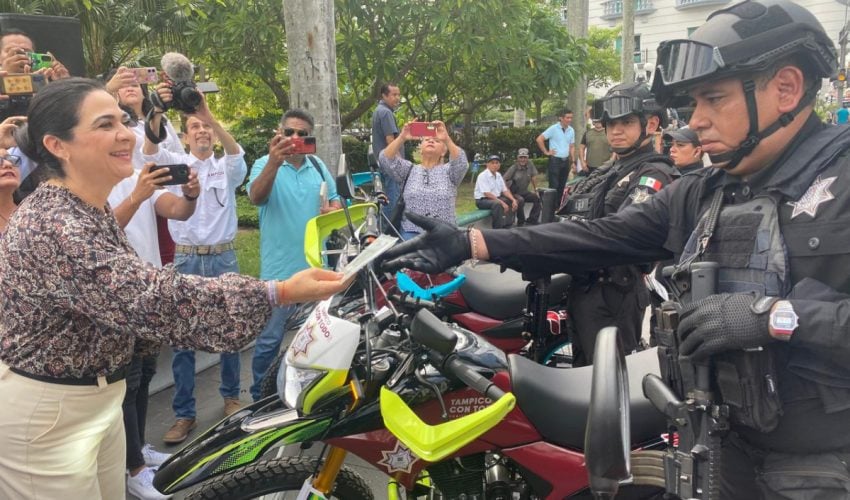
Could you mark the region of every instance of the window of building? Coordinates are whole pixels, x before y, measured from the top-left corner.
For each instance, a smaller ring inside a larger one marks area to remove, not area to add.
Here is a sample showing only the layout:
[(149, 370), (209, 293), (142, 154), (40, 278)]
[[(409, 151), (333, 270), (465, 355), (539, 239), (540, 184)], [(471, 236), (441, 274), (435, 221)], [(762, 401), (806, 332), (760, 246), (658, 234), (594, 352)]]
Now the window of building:
[[(637, 63), (643, 62), (641, 50), (640, 39), (640, 35), (634, 35), (634, 62)], [(619, 35), (615, 41), (615, 49), (618, 54), (622, 52), (622, 37)]]

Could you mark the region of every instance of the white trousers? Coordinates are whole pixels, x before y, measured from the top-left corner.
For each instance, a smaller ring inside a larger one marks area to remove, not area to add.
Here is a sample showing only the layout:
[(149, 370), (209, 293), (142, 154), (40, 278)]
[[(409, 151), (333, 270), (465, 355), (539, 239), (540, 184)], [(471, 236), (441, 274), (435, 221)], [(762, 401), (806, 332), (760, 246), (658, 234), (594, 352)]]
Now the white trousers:
[(123, 380), (102, 387), (53, 384), (30, 379), (11, 372), (5, 364), (0, 363), (0, 498), (28, 500), (113, 500), (125, 498), (125, 475), (126, 447), (121, 406), (126, 388)]

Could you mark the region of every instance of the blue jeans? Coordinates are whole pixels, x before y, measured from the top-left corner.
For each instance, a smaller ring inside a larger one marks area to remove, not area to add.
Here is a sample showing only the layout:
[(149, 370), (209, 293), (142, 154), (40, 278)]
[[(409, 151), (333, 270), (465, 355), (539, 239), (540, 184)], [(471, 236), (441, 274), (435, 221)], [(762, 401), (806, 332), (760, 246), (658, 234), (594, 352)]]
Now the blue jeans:
[(256, 339), (252, 365), (253, 383), (250, 390), (254, 402), (261, 399), (261, 386), (266, 373), (275, 357), (279, 352), (285, 332), (286, 323), (288, 319), (296, 309), (296, 305), (288, 305), (273, 308), (271, 317), (263, 330)]
[[(172, 406), (177, 418), (195, 418), (196, 414), (194, 393), (195, 377), (195, 352), (191, 350), (174, 349), (172, 364), (172, 368), (175, 385), (175, 392)], [(235, 251), (230, 250), (217, 255), (203, 255), (176, 253), (174, 263), (178, 271), (184, 274), (190, 274), (208, 277), (215, 277), (228, 272), (239, 272)], [(239, 352), (234, 353), (222, 353), (220, 365), (221, 376), (220, 395), (225, 398), (238, 398), (240, 389), (240, 365)]]

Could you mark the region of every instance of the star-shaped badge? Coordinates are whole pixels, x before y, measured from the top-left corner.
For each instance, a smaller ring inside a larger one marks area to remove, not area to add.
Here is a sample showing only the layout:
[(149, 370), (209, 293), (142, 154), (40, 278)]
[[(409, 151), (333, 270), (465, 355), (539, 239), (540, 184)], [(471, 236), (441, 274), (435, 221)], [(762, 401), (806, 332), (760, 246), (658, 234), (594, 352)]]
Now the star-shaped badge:
[(397, 472), (411, 473), (412, 466), (419, 458), (415, 456), (411, 450), (410, 450), (399, 441), (396, 441), (396, 445), (392, 451), (380, 450), (383, 456), (382, 460), (378, 461), (377, 463), (384, 466), (390, 475)]
[(650, 199), (652, 195), (647, 188), (637, 188), (630, 197), (634, 204), (644, 203)]
[(810, 217), (815, 218), (820, 204), (834, 199), (834, 196), (829, 189), (831, 185), (838, 177), (830, 177), (822, 180), (819, 175), (814, 183), (808, 189), (802, 197), (797, 202), (788, 202), (788, 205), (793, 206), (793, 211), (791, 215), (792, 219), (804, 213), (808, 214)]
[(297, 335), (293, 340), (290, 346), (290, 349), (294, 356), (302, 356), (306, 357), (309, 346), (314, 340), (312, 333), (315, 325), (315, 321), (311, 319)]

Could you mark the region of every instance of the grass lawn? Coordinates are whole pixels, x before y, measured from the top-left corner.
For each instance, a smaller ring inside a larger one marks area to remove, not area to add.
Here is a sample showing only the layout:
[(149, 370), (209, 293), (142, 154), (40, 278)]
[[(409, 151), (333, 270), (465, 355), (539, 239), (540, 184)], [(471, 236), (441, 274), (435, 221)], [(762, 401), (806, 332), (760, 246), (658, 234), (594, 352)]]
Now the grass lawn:
[[(260, 265), (259, 244), (259, 230), (252, 227), (240, 227), (236, 235), (235, 244), (238, 262), (242, 274), (258, 277)], [(458, 215), (477, 210), (473, 197), (474, 183), (467, 178), (458, 188), (456, 211)], [(243, 202), (244, 206), (240, 206), (240, 221), (247, 213), (256, 218), (256, 208), (250, 205), (245, 196), (236, 198), (246, 198)], [(547, 187), (548, 185), (545, 175), (537, 175), (537, 187)]]
[(240, 272), (243, 274), (255, 277), (259, 277), (260, 263), (259, 240), (259, 230), (254, 228), (240, 228), (237, 232), (235, 240), (235, 246)]

